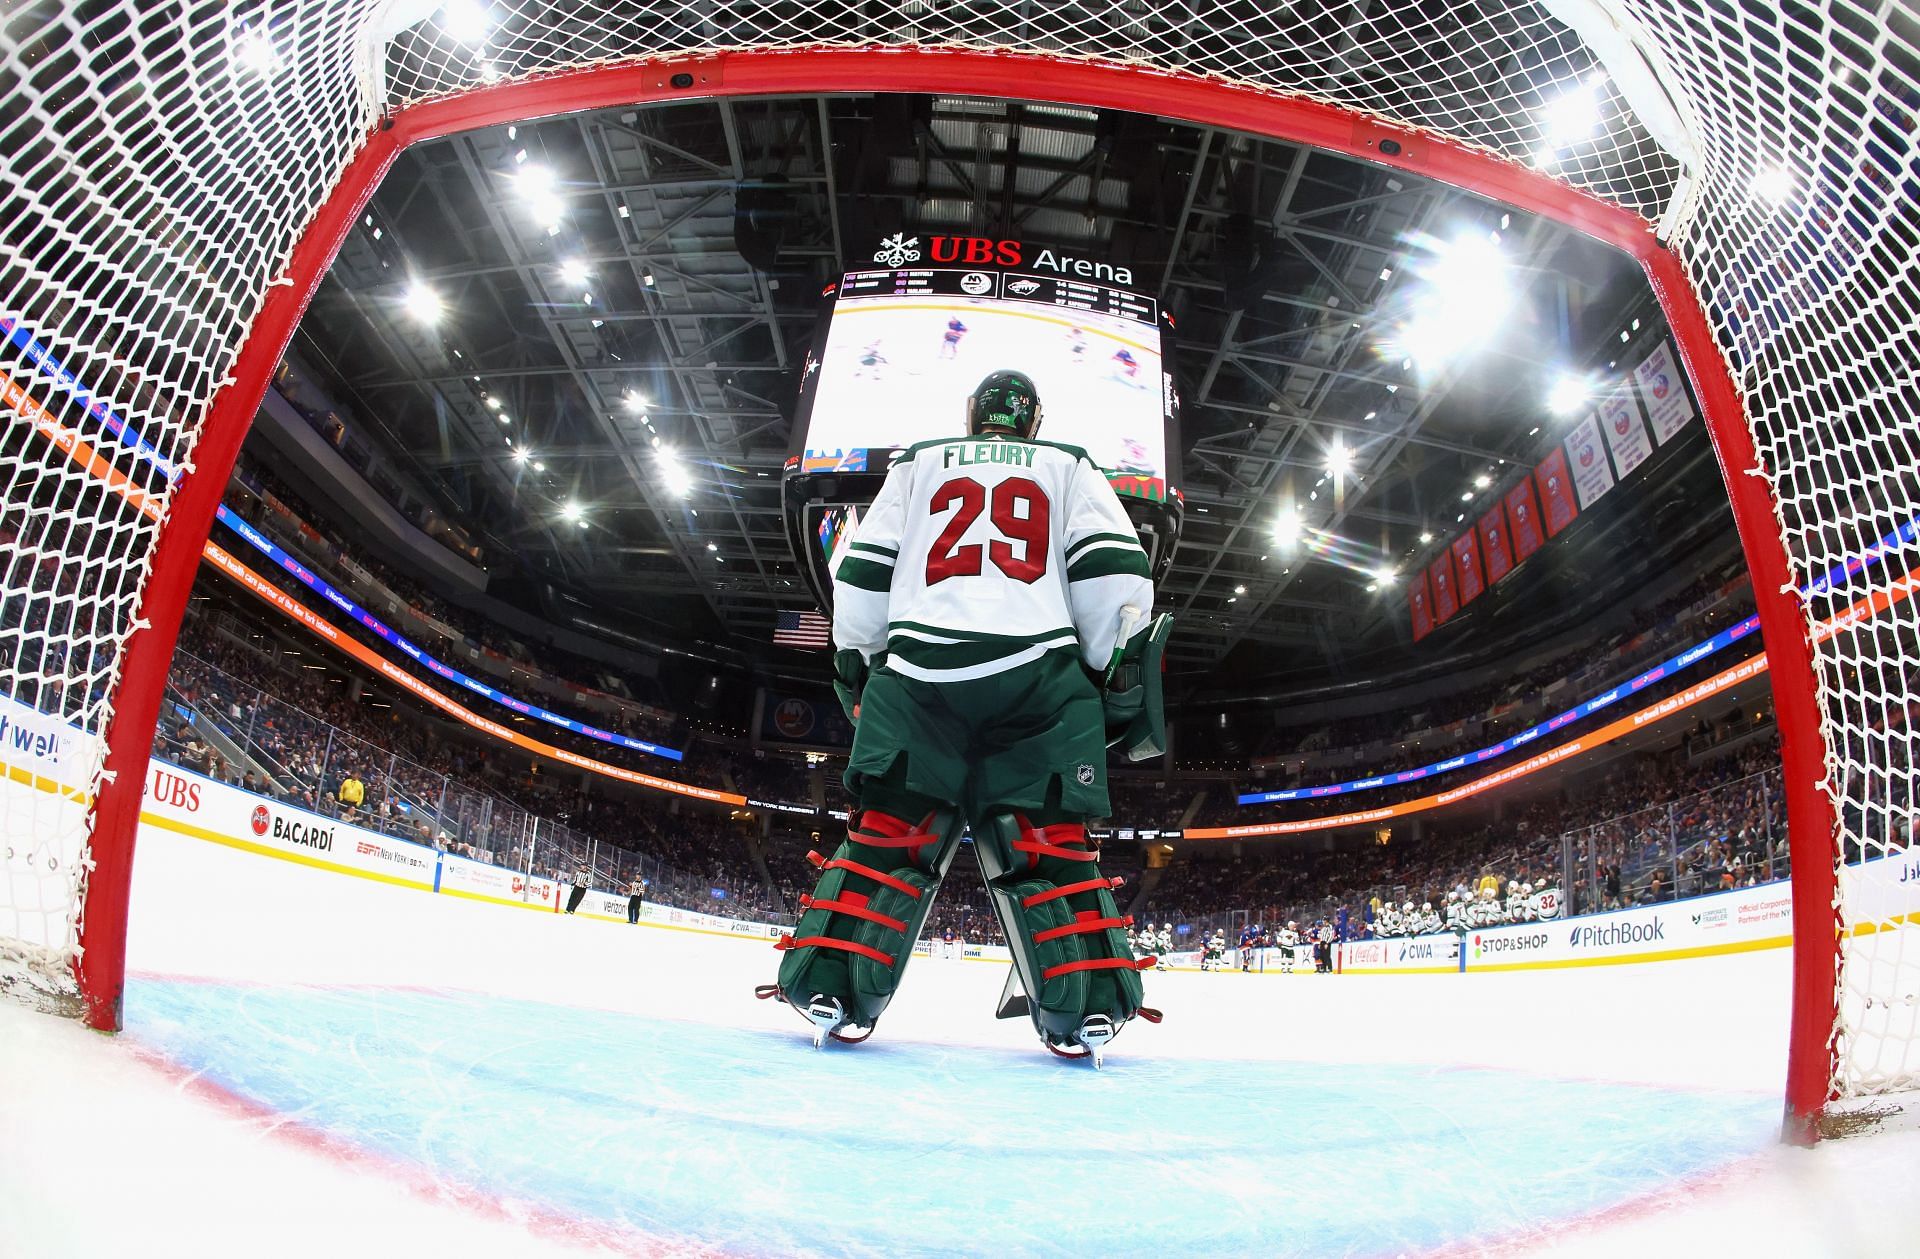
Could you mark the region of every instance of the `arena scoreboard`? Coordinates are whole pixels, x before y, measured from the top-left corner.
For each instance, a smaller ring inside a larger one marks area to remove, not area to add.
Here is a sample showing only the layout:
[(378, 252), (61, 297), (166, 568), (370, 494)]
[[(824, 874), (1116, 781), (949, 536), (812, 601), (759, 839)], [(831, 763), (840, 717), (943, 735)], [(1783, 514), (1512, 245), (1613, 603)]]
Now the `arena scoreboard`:
[(819, 602), (830, 605), (830, 559), (875, 494), (894, 458), (910, 445), (964, 433), (966, 399), (988, 372), (1015, 369), (1033, 378), (1043, 409), (1042, 438), (1082, 448), (1105, 473), (1135, 522), (1158, 576), (1169, 562), (1178, 528), (1178, 396), (1161, 344), (1167, 322), (1155, 297), (1131, 287), (1126, 270), (1002, 242), (977, 262), (953, 246), (954, 264), (920, 265), (940, 257), (942, 238), (932, 238), (923, 252), (915, 240), (885, 242), (875, 257), (889, 263), (847, 272), (823, 288), (814, 339), (803, 365), (784, 480), (789, 540)]

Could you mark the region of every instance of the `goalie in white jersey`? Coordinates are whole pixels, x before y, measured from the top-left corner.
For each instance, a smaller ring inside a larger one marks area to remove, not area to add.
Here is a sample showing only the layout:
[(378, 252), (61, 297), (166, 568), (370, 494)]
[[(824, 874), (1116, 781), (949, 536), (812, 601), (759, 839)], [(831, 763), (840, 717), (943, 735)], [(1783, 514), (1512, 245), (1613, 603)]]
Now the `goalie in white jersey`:
[(1033, 383), (1017, 372), (988, 375), (967, 402), (967, 437), (920, 443), (903, 452), (834, 569), (836, 684), (857, 732), (845, 779), (855, 803), (848, 839), (831, 861), (809, 854), (823, 874), (784, 950), (778, 983), (760, 992), (783, 997), (816, 1024), (816, 1038), (864, 1039), (889, 1001), (964, 829), (968, 831), (1015, 961), (998, 1015), (1028, 1014), (1049, 1050), (1096, 1059), (1124, 1022), (1145, 1011), (1138, 971), (1153, 964), (1128, 948), (1127, 927), (1084, 831), (1087, 818), (1108, 816), (1106, 761), (1109, 738), (1138, 760), (1165, 745), (1158, 685), (1168, 619), (1151, 619), (1153, 592), (1146, 555), (1107, 478), (1082, 450), (1035, 440), (1042, 412)]

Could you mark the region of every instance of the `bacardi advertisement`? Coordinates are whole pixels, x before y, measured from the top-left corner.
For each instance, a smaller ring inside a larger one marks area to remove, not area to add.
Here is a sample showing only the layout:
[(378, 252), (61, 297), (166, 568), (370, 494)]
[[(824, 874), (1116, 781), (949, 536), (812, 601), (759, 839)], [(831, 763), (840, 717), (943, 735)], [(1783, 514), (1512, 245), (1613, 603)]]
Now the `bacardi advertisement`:
[(156, 759), (149, 765), (142, 821), (176, 832), (319, 866), (348, 870), (389, 881), (429, 888), (434, 887), (439, 854), (433, 849), (261, 797)]

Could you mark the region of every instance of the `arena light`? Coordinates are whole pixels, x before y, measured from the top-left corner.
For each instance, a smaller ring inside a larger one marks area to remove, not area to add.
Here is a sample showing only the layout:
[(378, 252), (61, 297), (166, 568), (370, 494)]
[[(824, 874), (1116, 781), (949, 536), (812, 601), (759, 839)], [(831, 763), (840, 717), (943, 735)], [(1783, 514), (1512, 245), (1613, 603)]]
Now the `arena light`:
[(656, 451), (656, 466), (662, 483), (670, 494), (679, 498), (686, 498), (693, 490), (693, 478), (671, 447), (661, 446)]
[(1450, 241), (1425, 241), (1426, 257), (1413, 265), (1423, 284), (1411, 299), (1407, 315), (1395, 337), (1381, 345), (1381, 353), (1427, 372), (1437, 371), (1485, 343), (1506, 317), (1515, 301), (1508, 260), (1499, 247), (1483, 233), (1465, 230)]
[(555, 176), (550, 168), (536, 163), (524, 165), (515, 176), (515, 189), (526, 205), (534, 220), (547, 228), (550, 234), (557, 230), (564, 213), (564, 206), (557, 191)]
[(1772, 166), (1763, 169), (1757, 173), (1751, 182), (1750, 189), (1755, 196), (1775, 206), (1782, 206), (1793, 199), (1798, 187), (1791, 171), (1781, 166)]
[(1606, 80), (1602, 77), (1595, 77), (1557, 96), (1542, 107), (1541, 116), (1544, 131), (1553, 145), (1564, 146), (1588, 138), (1602, 123), (1602, 93)]
[(636, 414), (644, 412), (648, 404), (646, 397), (636, 391), (629, 390), (624, 394), (623, 405), (628, 411)]
[(264, 29), (256, 27), (241, 34), (236, 41), (233, 54), (236, 64), (243, 70), (264, 79), (272, 79), (284, 66), (271, 38)]
[(1379, 585), (1390, 586), (1397, 580), (1397, 572), (1392, 566), (1382, 566), (1374, 571), (1374, 579)]
[(1281, 547), (1290, 547), (1300, 540), (1302, 530), (1297, 511), (1289, 507), (1282, 510), (1275, 519), (1272, 531), (1272, 539)]
[(1354, 464), (1353, 453), (1346, 447), (1342, 438), (1336, 435), (1327, 453), (1325, 465), (1328, 473), (1337, 483), (1349, 474)]
[(1591, 383), (1582, 375), (1564, 374), (1557, 379), (1548, 392), (1547, 403), (1549, 410), (1556, 415), (1569, 415), (1579, 410), (1591, 395), (1592, 389)]
[(1429, 531), (1423, 531), (1419, 536), (1419, 541), (1422, 545), (1432, 543), (1434, 535)]
[(563, 259), (559, 265), (559, 276), (564, 285), (576, 287), (583, 286), (590, 277), (591, 273), (585, 262), (578, 257)]
[(561, 507), (561, 516), (568, 521), (579, 521), (583, 519), (584, 509), (577, 500), (569, 500)]
[(531, 457), (531, 452), (528, 448), (522, 447), (515, 450), (512, 456), (515, 462), (523, 464), (527, 463)]
[(1489, 475), (1485, 474), (1480, 474), (1474, 478), (1473, 484), (1476, 489), (1484, 490), (1490, 487), (1491, 483), (1491, 479)]
[(423, 280), (413, 280), (402, 298), (403, 306), (412, 317), (425, 325), (432, 326), (438, 322), (443, 314), (443, 304), (437, 292)]
[(488, 7), (472, 0), (453, 0), (441, 9), (440, 24), (443, 30), (457, 42), (472, 47), (485, 44), (495, 24)]

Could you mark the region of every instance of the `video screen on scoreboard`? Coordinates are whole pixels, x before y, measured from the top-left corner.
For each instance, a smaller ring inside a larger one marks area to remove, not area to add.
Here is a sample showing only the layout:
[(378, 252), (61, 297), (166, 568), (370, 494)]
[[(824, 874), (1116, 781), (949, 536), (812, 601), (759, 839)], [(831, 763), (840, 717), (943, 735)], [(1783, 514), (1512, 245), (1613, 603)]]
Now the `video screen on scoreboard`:
[(806, 364), (796, 428), (803, 472), (885, 472), (891, 453), (916, 443), (964, 433), (966, 398), (985, 375), (998, 369), (1024, 372), (1034, 380), (1043, 407), (1041, 438), (1084, 448), (1121, 493), (1161, 502), (1168, 494), (1167, 432), (1174, 394), (1162, 360), (1159, 314), (1155, 300), (1122, 288), (1018, 271), (906, 268), (850, 272), (825, 294), (832, 300), (825, 332)]

